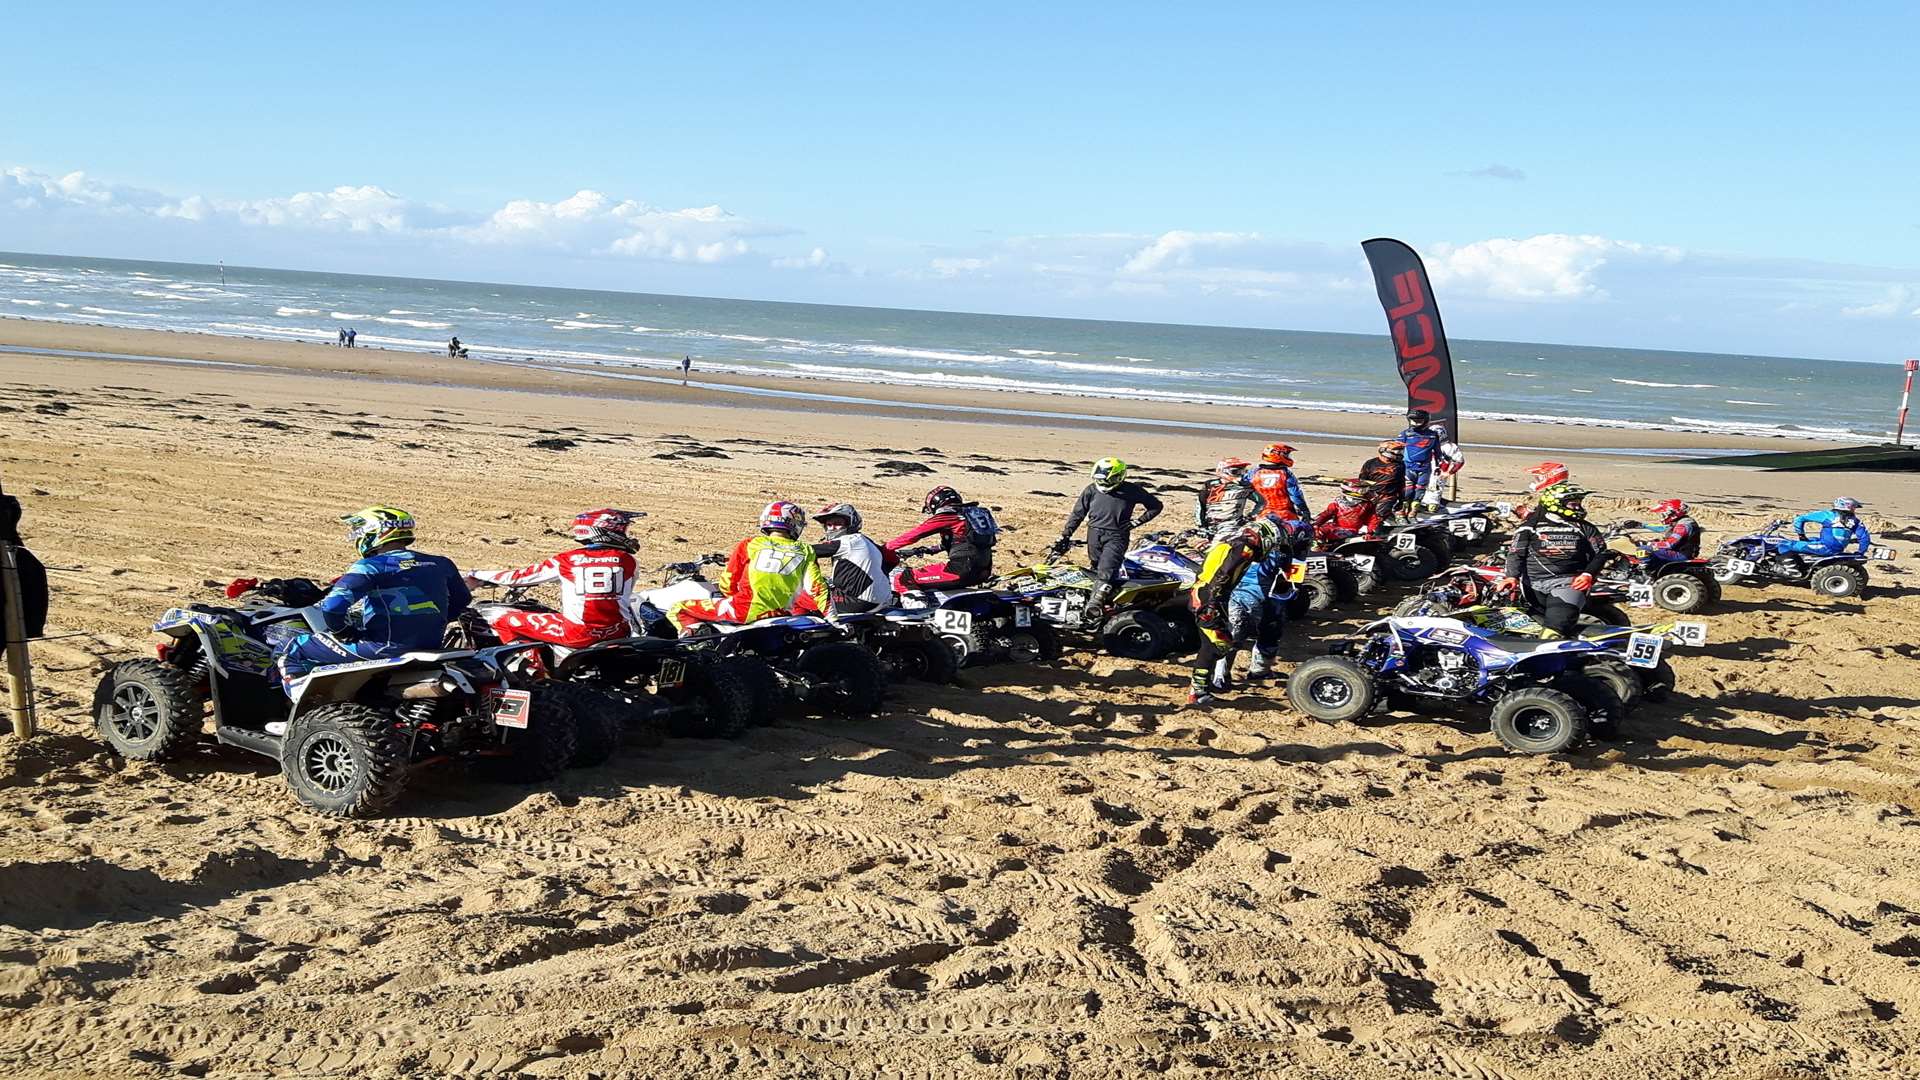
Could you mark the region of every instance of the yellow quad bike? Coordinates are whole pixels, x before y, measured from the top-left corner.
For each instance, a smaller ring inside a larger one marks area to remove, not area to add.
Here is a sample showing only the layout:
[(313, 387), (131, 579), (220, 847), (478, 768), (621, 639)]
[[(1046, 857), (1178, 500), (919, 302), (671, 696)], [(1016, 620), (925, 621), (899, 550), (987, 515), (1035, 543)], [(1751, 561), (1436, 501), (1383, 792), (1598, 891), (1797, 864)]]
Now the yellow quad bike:
[(1174, 575), (1131, 567), (1098, 613), (1087, 610), (1097, 581), (1089, 570), (1072, 564), (1042, 562), (1010, 571), (995, 581), (995, 588), (1059, 590), (1041, 599), (1036, 613), (1041, 620), (1064, 630), (1083, 630), (1095, 635), (1106, 652), (1128, 659), (1153, 660), (1175, 655), (1197, 646), (1198, 633), (1186, 605), (1187, 581)]

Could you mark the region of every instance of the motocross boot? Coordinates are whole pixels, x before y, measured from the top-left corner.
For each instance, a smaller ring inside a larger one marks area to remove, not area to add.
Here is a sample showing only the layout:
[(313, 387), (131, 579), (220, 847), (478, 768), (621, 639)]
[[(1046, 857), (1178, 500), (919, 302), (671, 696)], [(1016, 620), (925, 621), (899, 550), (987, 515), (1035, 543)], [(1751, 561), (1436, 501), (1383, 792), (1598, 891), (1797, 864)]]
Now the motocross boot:
[(1275, 666), (1276, 658), (1274, 653), (1270, 651), (1256, 648), (1253, 653), (1247, 674), (1248, 683), (1270, 679), (1275, 673)]
[(1188, 707), (1200, 708), (1212, 705), (1214, 698), (1208, 687), (1210, 673), (1204, 669), (1195, 669), (1191, 675), (1189, 692), (1186, 703)]
[(1091, 590), (1085, 607), (1082, 612), (1081, 625), (1084, 630), (1097, 630), (1106, 622), (1106, 608), (1116, 587), (1110, 582), (1100, 582)]

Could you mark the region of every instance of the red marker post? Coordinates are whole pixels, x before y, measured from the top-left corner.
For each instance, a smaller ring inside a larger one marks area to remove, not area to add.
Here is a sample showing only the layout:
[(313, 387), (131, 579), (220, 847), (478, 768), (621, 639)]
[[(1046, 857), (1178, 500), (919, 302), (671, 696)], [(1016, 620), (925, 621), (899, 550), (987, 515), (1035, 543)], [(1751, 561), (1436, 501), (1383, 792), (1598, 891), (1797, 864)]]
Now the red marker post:
[(1916, 369), (1920, 367), (1920, 360), (1910, 358), (1905, 361), (1905, 369), (1906, 377), (1898, 417), (1896, 435), (1896, 445), (1902, 445), (1904, 428), (1908, 413), (1910, 395)]

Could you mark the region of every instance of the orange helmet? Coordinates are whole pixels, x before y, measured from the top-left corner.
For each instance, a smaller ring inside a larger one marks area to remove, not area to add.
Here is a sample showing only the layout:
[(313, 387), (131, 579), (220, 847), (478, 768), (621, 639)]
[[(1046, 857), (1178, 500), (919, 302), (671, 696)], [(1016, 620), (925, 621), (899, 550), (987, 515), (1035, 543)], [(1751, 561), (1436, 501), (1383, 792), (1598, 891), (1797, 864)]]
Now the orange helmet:
[(1288, 467), (1293, 466), (1293, 459), (1294, 447), (1283, 443), (1274, 443), (1267, 446), (1263, 451), (1261, 457), (1261, 464)]
[(1396, 459), (1401, 458), (1404, 454), (1405, 445), (1403, 441), (1396, 439), (1383, 441), (1377, 445), (1377, 455), (1384, 458)]
[(1553, 485), (1567, 482), (1570, 478), (1570, 471), (1566, 465), (1556, 462), (1543, 462), (1527, 470), (1533, 478), (1529, 485), (1529, 493), (1537, 493)]
[(1227, 480), (1239, 480), (1251, 466), (1251, 462), (1235, 457), (1220, 459), (1216, 466), (1216, 474), (1221, 478)]

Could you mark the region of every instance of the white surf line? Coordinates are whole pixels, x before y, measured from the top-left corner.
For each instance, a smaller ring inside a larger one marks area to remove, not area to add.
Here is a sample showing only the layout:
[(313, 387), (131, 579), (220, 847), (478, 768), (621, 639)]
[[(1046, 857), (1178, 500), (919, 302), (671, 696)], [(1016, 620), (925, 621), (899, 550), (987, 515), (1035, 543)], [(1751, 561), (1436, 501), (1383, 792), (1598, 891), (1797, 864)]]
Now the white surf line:
[(258, 369), (264, 365), (184, 358), (25, 346), (0, 345), (0, 353), (18, 355), (34, 355), (65, 358), (136, 362), (233, 368)]

